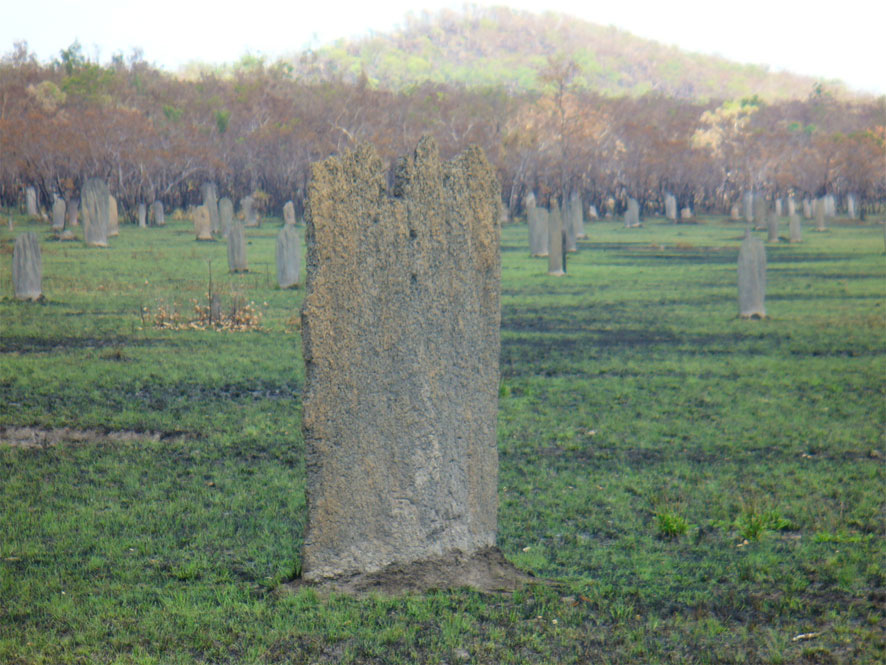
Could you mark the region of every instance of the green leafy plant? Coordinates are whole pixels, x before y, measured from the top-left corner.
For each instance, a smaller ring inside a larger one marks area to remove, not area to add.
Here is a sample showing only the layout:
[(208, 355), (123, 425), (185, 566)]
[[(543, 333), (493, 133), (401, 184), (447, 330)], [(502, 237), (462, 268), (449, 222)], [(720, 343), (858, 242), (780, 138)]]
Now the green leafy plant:
[(681, 515), (671, 510), (666, 509), (656, 513), (656, 523), (659, 536), (669, 539), (675, 539), (687, 533), (690, 526), (689, 522)]
[(791, 528), (791, 523), (780, 515), (776, 510), (770, 509), (759, 512), (753, 508), (746, 508), (733, 524), (738, 530), (740, 536), (749, 541), (759, 540), (767, 531), (776, 531)]
[(217, 130), (218, 130), (219, 134), (224, 134), (228, 127), (231, 115), (231, 111), (226, 109), (219, 109), (214, 112), (214, 118)]

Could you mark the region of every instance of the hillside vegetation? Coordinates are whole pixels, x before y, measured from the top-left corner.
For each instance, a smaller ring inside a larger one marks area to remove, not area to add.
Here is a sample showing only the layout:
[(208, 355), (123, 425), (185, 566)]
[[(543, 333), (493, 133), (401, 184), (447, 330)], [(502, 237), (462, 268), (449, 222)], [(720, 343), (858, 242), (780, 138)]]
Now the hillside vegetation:
[[(567, 53), (582, 67), (580, 86), (608, 95), (640, 95), (651, 91), (683, 99), (737, 98), (755, 94), (766, 100), (804, 99), (817, 82), (814, 78), (782, 72), (772, 73), (766, 66), (739, 64), (720, 57), (690, 53), (617, 29), (550, 12), (540, 15), (500, 7), (470, 9), (464, 13), (448, 11), (409, 17), (405, 28), (391, 34), (379, 34), (353, 41), (344, 40), (297, 57), (296, 67), (302, 75), (326, 78), (334, 74), (353, 81), (364, 75), (376, 85), (398, 89), (423, 81), (474, 86), (503, 86), (511, 90), (539, 90), (544, 86), (540, 74), (550, 56)], [(847, 96), (844, 85), (828, 81), (828, 87)]]

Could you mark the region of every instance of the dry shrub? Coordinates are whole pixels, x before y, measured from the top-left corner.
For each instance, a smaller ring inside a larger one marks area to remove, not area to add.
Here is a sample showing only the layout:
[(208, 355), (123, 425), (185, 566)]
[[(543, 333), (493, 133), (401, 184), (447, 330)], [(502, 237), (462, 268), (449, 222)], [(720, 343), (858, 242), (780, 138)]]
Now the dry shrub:
[(205, 330), (209, 329), (232, 332), (243, 332), (261, 329), (262, 315), (253, 301), (246, 302), (241, 296), (233, 296), (230, 308), (222, 308), (219, 300), (216, 307), (202, 303), (195, 299), (191, 300), (191, 316), (186, 316), (179, 312), (174, 304), (160, 303), (152, 314), (148, 308), (144, 308), (145, 317), (151, 317), (154, 327), (172, 330)]

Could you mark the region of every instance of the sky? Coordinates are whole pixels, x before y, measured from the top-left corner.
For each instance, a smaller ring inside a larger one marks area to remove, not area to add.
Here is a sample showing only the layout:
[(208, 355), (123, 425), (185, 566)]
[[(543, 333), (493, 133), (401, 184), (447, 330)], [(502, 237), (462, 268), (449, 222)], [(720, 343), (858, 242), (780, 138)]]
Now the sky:
[[(321, 1), (251, 0), (229, 4), (175, 0), (132, 2), (125, 0), (10, 0), (3, 9), (0, 21), (0, 54), (10, 53), (15, 42), (24, 40), (41, 61), (50, 61), (77, 39), (88, 57), (105, 63), (117, 52), (128, 58), (135, 49), (141, 49), (145, 60), (172, 71), (192, 61), (214, 63), (235, 62), (246, 54), (267, 56), (271, 60), (343, 38), (354, 38), (373, 32), (387, 32), (404, 25), (406, 14), (443, 9), (461, 10), (467, 3), (444, 0)], [(886, 53), (882, 44), (886, 30), (886, 3), (882, 0), (843, 0), (836, 2), (781, 0), (605, 0), (480, 0), (469, 4), (478, 6), (501, 5), (532, 12), (557, 11), (603, 25), (609, 25), (689, 51), (720, 55), (736, 62), (768, 65), (771, 71), (784, 70), (825, 79), (839, 79), (855, 90), (886, 94)]]

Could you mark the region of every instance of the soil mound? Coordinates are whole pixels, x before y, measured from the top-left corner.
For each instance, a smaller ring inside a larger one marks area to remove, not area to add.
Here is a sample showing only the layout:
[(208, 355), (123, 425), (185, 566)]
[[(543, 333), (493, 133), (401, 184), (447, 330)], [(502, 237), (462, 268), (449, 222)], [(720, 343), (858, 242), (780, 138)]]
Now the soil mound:
[(377, 572), (369, 573), (360, 573), (312, 582), (296, 579), (286, 586), (293, 591), (306, 586), (322, 592), (335, 592), (362, 595), (373, 593), (393, 596), (411, 593), (420, 593), (433, 589), (469, 587), (488, 593), (505, 593), (513, 591), (536, 580), (533, 576), (518, 569), (505, 559), (497, 548), (485, 548), (471, 555), (455, 552), (438, 557), (407, 563), (394, 563)]

